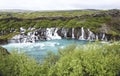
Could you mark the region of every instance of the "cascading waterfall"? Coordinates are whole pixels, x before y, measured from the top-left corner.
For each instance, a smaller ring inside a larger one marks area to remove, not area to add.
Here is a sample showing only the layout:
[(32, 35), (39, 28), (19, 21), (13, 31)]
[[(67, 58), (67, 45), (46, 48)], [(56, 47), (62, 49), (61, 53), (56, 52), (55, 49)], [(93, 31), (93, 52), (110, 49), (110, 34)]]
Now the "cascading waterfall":
[(67, 38), (67, 29), (63, 28), (62, 28), (61, 32), (64, 36), (64, 38)]
[(105, 40), (105, 33), (102, 34), (102, 39), (100, 40)]
[(108, 41), (106, 35), (105, 37), (105, 33), (103, 33), (102, 36), (101, 40), (104, 41)]
[(20, 27), (20, 31), (21, 33), (25, 33), (26, 29), (25, 29), (22, 27)]
[[(35, 40), (39, 40), (38, 36), (35, 36)], [(38, 32), (36, 32), (34, 33), (38, 35)]]
[(23, 44), (24, 43), (28, 42), (27, 41), (27, 38), (24, 38)]
[(22, 34), (17, 35), (12, 38), (13, 40), (17, 40), (18, 43), (26, 43), (31, 42), (34, 43), (37, 39), (38, 41), (38, 37), (34, 35), (37, 33), (35, 32), (28, 32), (27, 35), (24, 34), (26, 30), (25, 29), (21, 27), (20, 29), (20, 33)]
[(58, 32), (58, 28), (47, 28), (46, 36), (47, 34), (46, 38), (47, 36), (47, 40), (57, 39), (61, 39), (62, 38), (58, 35), (57, 30)]
[[(63, 29), (59, 28), (61, 29), (55, 28), (45, 28), (47, 29), (43, 28), (42, 30), (42, 28), (38, 30), (34, 30), (33, 32), (28, 32), (27, 35), (24, 33), (23, 32), (27, 31), (23, 28), (20, 28), (20, 34), (13, 37), (10, 42), (12, 42), (17, 43), (15, 42), (20, 43), (26, 43), (30, 42), (34, 43), (39, 40), (48, 40), (59, 39), (63, 39), (60, 37), (63, 37), (67, 39), (67, 34), (68, 36), (68, 37), (74, 39), (75, 38), (75, 33), (76, 32), (78, 32), (78, 33), (76, 33), (77, 34), (79, 33), (79, 31), (79, 30), (77, 30), (73, 28), (71, 29), (73, 30), (66, 28), (61, 28)], [(99, 34), (95, 34), (91, 31), (89, 30), (91, 29), (87, 29), (88, 32), (85, 32), (84, 28), (82, 26), (81, 31), (80, 29), (81, 33), (80, 37), (79, 35), (77, 35), (77, 37), (76, 38), (78, 38), (80, 40), (93, 40), (91, 41), (95, 40), (99, 40), (100, 37), (100, 40), (105, 41), (107, 41), (107, 36), (106, 38), (105, 33), (101, 33), (99, 36)], [(86, 36), (87, 35), (89, 36)]]
[(79, 40), (85, 40), (84, 36), (85, 32), (84, 33), (84, 28), (82, 26), (81, 31), (81, 37), (80, 35)]
[(72, 28), (72, 38), (74, 39), (75, 38), (74, 35), (74, 28)]
[(87, 40), (94, 40), (95, 38), (95, 36), (92, 31), (91, 32), (89, 28), (88, 31), (88, 36)]
[(35, 37), (37, 37), (33, 34), (31, 37), (32, 44), (33, 43), (35, 43)]
[(64, 37), (67, 38), (67, 29), (64, 34)]
[(58, 28), (56, 28), (53, 36), (53, 39), (61, 39), (61, 38), (58, 34), (58, 32), (57, 34)]
[(96, 35), (96, 40), (98, 40), (98, 35)]
[(47, 40), (51, 40), (52, 38), (52, 28), (47, 28), (46, 30), (46, 34)]

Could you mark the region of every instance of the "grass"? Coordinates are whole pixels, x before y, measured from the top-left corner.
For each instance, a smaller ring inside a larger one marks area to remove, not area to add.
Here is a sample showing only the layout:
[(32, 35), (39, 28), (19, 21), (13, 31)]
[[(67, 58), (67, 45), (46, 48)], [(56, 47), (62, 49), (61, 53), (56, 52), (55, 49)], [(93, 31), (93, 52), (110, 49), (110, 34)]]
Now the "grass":
[(91, 11), (89, 10), (73, 10), (69, 11), (44, 11), (38, 12), (40, 11), (28, 12), (0, 12), (0, 19), (3, 18), (15, 17), (20, 18), (25, 18), (23, 19), (31, 18), (44, 17), (54, 17), (58, 16), (58, 17), (62, 16), (66, 17), (79, 16), (88, 14), (92, 14), (98, 12), (98, 10)]
[(12, 52), (11, 55), (4, 56), (0, 56), (1, 59), (0, 64), (0, 74), (3, 76), (40, 76), (119, 76), (120, 74), (120, 42), (113, 42), (115, 43), (107, 44), (101, 44), (97, 43), (89, 44), (83, 46), (75, 45), (71, 45), (63, 49), (59, 49), (59, 53), (57, 55), (51, 52), (50, 51), (42, 64), (38, 63), (32, 58), (22, 53), (18, 54), (17, 52)]
[(0, 36), (0, 39), (10, 39), (14, 36), (20, 33), (18, 32), (12, 32), (14, 33), (10, 33), (6, 35)]
[[(16, 12), (17, 13), (13, 12), (0, 12), (0, 34), (2, 39), (7, 38), (7, 35), (9, 38), (11, 34), (12, 37), (11, 31), (10, 33), (11, 29), (15, 29), (17, 33), (18, 31), (19, 33), (19, 28), (22, 27), (26, 29), (30, 28), (28, 27), (33, 27), (37, 29), (41, 28), (56, 27), (74, 28), (84, 27), (85, 28), (89, 28), (92, 32), (97, 33), (101, 33), (101, 31), (102, 33), (101, 28), (105, 26), (104, 25), (109, 29), (108, 31), (105, 27), (104, 30), (107, 30), (106, 34), (109, 34), (113, 36), (120, 36), (119, 31), (120, 33), (119, 29), (120, 30), (119, 24), (120, 20), (119, 17), (115, 17), (115, 18), (110, 15), (102, 16), (98, 16), (96, 17), (92, 16), (98, 13), (104, 14), (106, 12), (110, 12), (106, 10), (107, 11), (94, 10), (90, 11), (92, 10), (73, 10), (71, 11), (55, 11), (47, 12), (49, 11), (43, 12), (37, 12), (39, 11), (33, 12), (24, 12), (20, 13)], [(34, 18), (38, 18), (41, 17), (42, 19), (35, 20)], [(52, 17), (57, 17), (54, 19), (50, 18)], [(73, 19), (69, 19), (70, 17), (74, 17)], [(64, 17), (62, 18), (59, 17)], [(18, 19), (20, 18), (21, 20)], [(13, 18), (14, 17), (16, 18)]]

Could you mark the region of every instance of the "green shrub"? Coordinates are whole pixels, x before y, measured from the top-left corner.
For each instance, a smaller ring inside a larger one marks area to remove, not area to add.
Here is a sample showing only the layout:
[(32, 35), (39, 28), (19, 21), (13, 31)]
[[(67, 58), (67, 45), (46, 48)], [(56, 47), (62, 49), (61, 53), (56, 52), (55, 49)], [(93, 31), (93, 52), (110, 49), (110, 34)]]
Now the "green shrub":
[(30, 58), (23, 54), (13, 53), (12, 52), (9, 56), (3, 57), (0, 61), (0, 74), (1, 72), (3, 76), (33, 76), (37, 75), (37, 72), (39, 67), (35, 60)]
[[(67, 53), (66, 51), (65, 54), (65, 55), (61, 57), (59, 61), (57, 62), (56, 62), (55, 66), (52, 67), (49, 71), (49, 75), (52, 76), (116, 76), (116, 75), (118, 76), (120, 72), (120, 60), (119, 56), (120, 58), (120, 53), (117, 51), (120, 51), (120, 44), (118, 45), (119, 44), (105, 45), (101, 46), (94, 44), (90, 45), (86, 45), (82, 47), (77, 48), (72, 50), (72, 52)], [(69, 47), (67, 51), (70, 50)], [(62, 51), (64, 52), (66, 50)]]
[(18, 54), (17, 52), (13, 52), (9, 55), (4, 56), (0, 56), (1, 57), (0, 64), (0, 74), (2, 74), (4, 76), (119, 76), (120, 74), (120, 42), (114, 42), (116, 43), (106, 44), (102, 44), (96, 43), (84, 45), (77, 45), (75, 44), (68, 46), (64, 49), (59, 49), (58, 55), (51, 52), (49, 52), (47, 56), (42, 63), (42, 64), (39, 63), (32, 58), (29, 57), (22, 53)]

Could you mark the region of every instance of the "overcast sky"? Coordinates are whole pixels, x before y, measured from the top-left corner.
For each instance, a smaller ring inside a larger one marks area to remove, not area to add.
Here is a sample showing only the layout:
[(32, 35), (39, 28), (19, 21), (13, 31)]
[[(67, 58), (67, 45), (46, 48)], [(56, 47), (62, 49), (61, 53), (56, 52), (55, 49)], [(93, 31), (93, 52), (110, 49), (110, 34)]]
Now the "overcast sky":
[(32, 10), (69, 10), (73, 9), (71, 10), (76, 9), (120, 9), (120, 0), (0, 0), (0, 9), (17, 9)]

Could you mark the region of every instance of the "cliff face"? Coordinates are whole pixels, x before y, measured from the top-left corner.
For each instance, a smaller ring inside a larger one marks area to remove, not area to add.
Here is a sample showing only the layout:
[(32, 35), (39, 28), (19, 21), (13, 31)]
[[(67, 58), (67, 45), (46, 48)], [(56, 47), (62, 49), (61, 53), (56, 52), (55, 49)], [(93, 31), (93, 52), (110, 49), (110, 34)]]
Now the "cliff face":
[(8, 43), (7, 39), (0, 39), (0, 44), (7, 44)]
[[(120, 22), (120, 10), (113, 9), (115, 10), (104, 11), (100, 11), (93, 14), (80, 15), (76, 16), (65, 16), (47, 17), (40, 17), (25, 19), (27, 18), (23, 18), (11, 17), (13, 16), (6, 18), (0, 18), (0, 34), (1, 36), (6, 35), (13, 32), (20, 32), (20, 27), (24, 27), (27, 31), (26, 33), (32, 30), (27, 30), (32, 27), (36, 28), (35, 29), (34, 32), (38, 32), (38, 36), (40, 40), (44, 40), (47, 39), (46, 35), (47, 31), (46, 33), (47, 28), (51, 28), (52, 27), (56, 29), (57, 28), (58, 28), (57, 33), (61, 38), (72, 38), (73, 30), (74, 27), (74, 38), (76, 39), (80, 39), (80, 37), (82, 34), (82, 26), (84, 29), (84, 39), (88, 39), (91, 38), (96, 39), (97, 37), (95, 36), (98, 36), (98, 39), (101, 40), (104, 34), (108, 40), (120, 40)], [(94, 37), (90, 37), (91, 31), (93, 35), (94, 33)], [(26, 34), (23, 35), (27, 36)], [(90, 31), (88, 30), (89, 28), (90, 30)], [(2, 43), (5, 41), (1, 42)], [(55, 33), (55, 30), (54, 31)]]

